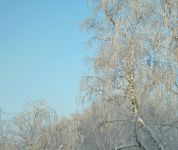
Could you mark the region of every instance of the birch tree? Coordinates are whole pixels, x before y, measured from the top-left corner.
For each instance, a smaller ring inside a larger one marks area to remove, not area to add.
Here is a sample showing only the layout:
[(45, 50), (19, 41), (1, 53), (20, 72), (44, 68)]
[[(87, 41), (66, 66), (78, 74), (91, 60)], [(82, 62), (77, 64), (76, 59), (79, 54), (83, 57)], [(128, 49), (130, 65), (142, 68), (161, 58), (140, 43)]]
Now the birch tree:
[[(177, 127), (178, 116), (177, 118), (177, 105), (178, 93), (177, 82), (178, 78), (177, 71), (178, 67), (177, 28), (177, 10), (178, 2), (175, 0), (131, 0), (91, 0), (90, 2), (94, 9), (93, 17), (87, 18), (83, 26), (86, 30), (91, 32), (93, 35), (90, 40), (96, 49), (96, 55), (90, 59), (93, 70), (88, 75), (84, 76), (81, 82), (81, 99), (83, 102), (90, 101), (93, 103), (108, 103), (108, 108), (113, 102), (117, 101), (117, 106), (118, 112), (125, 112), (123, 113), (106, 118), (106, 122), (112, 122), (113, 116), (115, 116), (115, 120), (128, 120), (131, 124), (128, 123), (129, 132), (121, 144), (117, 146), (121, 149), (127, 148), (127, 147), (135, 149), (176, 149), (176, 141), (172, 147), (171, 136), (175, 136), (177, 140), (177, 130), (173, 134), (173, 132)], [(160, 132), (156, 132), (159, 128)], [(166, 131), (169, 130), (171, 134)]]

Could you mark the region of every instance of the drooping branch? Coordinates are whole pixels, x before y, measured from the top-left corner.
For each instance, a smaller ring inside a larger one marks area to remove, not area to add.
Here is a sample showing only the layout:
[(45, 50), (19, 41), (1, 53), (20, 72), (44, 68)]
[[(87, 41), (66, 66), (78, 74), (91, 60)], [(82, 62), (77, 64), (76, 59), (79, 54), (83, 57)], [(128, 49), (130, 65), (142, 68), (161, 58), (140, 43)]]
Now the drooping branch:
[(127, 145), (129, 146), (125, 146), (118, 148), (117, 149), (117, 150), (121, 150), (131, 148), (135, 147), (135, 148), (140, 146), (138, 145)]

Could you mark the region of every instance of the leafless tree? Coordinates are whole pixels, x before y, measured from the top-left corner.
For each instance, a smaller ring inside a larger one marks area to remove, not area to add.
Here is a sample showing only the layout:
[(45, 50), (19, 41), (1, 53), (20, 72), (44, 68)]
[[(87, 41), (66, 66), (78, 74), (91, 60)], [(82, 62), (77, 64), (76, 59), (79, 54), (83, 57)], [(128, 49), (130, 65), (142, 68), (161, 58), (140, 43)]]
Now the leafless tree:
[(51, 126), (54, 121), (55, 117), (55, 115), (44, 103), (44, 101), (38, 101), (33, 103), (28, 107), (30, 108), (26, 108), (25, 111), (17, 115), (12, 119), (11, 124), (13, 125), (12, 130), (14, 132), (12, 132), (14, 140), (14, 144), (16, 144), (18, 150), (23, 149), (34, 150), (47, 149), (48, 144), (49, 140), (49, 136), (51, 132)]
[[(90, 60), (93, 68), (90, 75), (84, 76), (81, 85), (81, 101), (89, 101), (93, 103), (100, 102), (108, 103), (109, 107), (117, 100), (117, 109), (124, 112), (122, 117), (122, 113), (115, 116), (114, 122), (123, 122), (121, 120), (128, 120), (131, 124), (127, 123), (129, 131), (126, 135), (123, 143), (119, 149), (129, 148), (138, 149), (171, 149), (176, 149), (176, 141), (174, 144), (170, 144), (171, 135), (177, 139), (177, 131), (174, 133), (171, 132), (175, 129), (174, 125), (167, 127), (172, 135), (166, 130), (166, 135), (156, 130), (165, 130), (165, 125), (163, 128), (162, 124), (171, 124), (177, 122), (177, 100), (178, 98), (176, 84), (177, 86), (177, 70), (178, 66), (177, 51), (177, 6), (178, 4), (176, 0), (147, 0), (149, 1), (141, 0), (92, 0), (91, 2), (95, 9), (92, 17), (87, 19), (84, 24), (84, 28), (93, 33), (93, 36), (90, 41), (97, 47), (96, 55)], [(118, 126), (122, 132), (126, 126)], [(106, 124), (108, 122), (113, 123), (113, 120), (106, 120)], [(132, 135), (133, 139), (129, 139)]]

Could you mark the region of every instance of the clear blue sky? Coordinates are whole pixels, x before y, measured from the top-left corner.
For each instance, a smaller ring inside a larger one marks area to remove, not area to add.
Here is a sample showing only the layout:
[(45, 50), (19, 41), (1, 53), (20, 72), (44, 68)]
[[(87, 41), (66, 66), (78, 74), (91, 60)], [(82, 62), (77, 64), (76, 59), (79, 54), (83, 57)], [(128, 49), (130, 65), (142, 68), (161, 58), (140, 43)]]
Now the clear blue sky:
[(48, 100), (49, 105), (54, 108), (63, 115), (67, 115), (76, 110), (77, 108), (75, 99), (79, 90), (79, 81), (85, 69), (84, 64), (82, 59), (85, 55), (84, 47), (84, 43), (87, 39), (87, 35), (80, 30), (79, 26), (83, 19), (90, 14), (90, 9), (88, 8), (86, 0), (0, 0), (0, 106), (4, 112), (13, 113), (21, 112), (23, 106), (26, 101), (44, 99)]

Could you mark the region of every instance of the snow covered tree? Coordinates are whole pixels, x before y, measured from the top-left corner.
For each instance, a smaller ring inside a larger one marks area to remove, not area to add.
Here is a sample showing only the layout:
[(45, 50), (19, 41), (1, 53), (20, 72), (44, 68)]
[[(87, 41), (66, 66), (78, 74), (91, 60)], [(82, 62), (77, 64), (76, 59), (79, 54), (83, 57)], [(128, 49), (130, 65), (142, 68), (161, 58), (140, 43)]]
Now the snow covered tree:
[[(107, 103), (108, 107), (117, 100), (118, 112), (124, 112), (117, 115), (113, 114), (113, 116), (106, 118), (106, 122), (113, 122), (109, 119), (123, 120), (121, 119), (127, 120), (132, 122), (132, 126), (128, 125), (129, 132), (119, 147), (124, 147), (148, 149), (175, 149), (176, 142), (171, 138), (173, 137), (178, 138), (178, 131), (174, 132), (178, 119), (177, 103), (178, 95), (178, 53), (177, 40), (178, 42), (177, 9), (178, 4), (177, 0), (95, 0), (91, 0), (90, 2), (94, 8), (93, 16), (87, 19), (86, 20), (83, 26), (86, 30), (92, 32), (93, 35), (90, 40), (90, 44), (94, 45), (97, 54), (91, 58), (91, 65), (93, 69), (90, 74), (84, 76), (81, 82), (81, 101), (91, 101), (95, 103)], [(171, 133), (165, 133), (168, 129)], [(120, 129), (122, 130), (123, 125)]]

